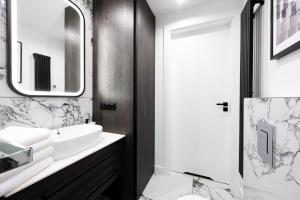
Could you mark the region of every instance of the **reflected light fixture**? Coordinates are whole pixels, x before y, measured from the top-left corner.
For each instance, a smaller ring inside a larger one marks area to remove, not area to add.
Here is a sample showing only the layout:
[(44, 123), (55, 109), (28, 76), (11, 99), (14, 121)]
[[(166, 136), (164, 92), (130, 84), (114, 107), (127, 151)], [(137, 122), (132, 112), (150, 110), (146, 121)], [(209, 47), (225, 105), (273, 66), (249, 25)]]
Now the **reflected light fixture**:
[(186, 0), (177, 0), (178, 4), (180, 4), (180, 5), (184, 3)]

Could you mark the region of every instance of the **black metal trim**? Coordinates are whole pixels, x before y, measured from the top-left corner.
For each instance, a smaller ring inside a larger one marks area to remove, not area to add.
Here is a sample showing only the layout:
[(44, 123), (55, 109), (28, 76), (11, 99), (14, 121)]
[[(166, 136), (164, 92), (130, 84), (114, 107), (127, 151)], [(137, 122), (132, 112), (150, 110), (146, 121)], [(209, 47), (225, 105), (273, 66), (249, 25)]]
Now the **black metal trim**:
[(214, 181), (216, 181), (210, 177), (197, 174), (188, 172), (184, 172), (183, 174), (190, 175), (191, 176), (200, 178), (209, 180)]
[(136, 25), (137, 17), (137, 1), (139, 0), (133, 0), (133, 57), (134, 55), (133, 62), (133, 78), (134, 76), (133, 85), (133, 132), (134, 140), (133, 138), (134, 152), (134, 163), (133, 167), (135, 174), (134, 172), (133, 178), (134, 190), (133, 197), (136, 199), (140, 199), (141, 194), (137, 194), (138, 187), (137, 183), (138, 185), (137, 177), (138, 179), (137, 172), (137, 154), (138, 148), (137, 143), (138, 145), (137, 138), (137, 87), (136, 87), (138, 82), (137, 81), (137, 44), (136, 40), (137, 32), (137, 23)]
[(86, 89), (86, 22), (84, 14), (77, 4), (76, 6), (76, 4), (71, 0), (67, 0), (73, 5), (78, 8), (83, 19), (83, 40), (84, 44), (83, 51), (84, 63), (83, 70), (84, 80), (83, 91), (78, 95), (31, 95), (25, 94), (17, 90), (12, 83), (12, 67), (11, 56), (12, 58), (11, 52), (12, 46), (12, 42), (11, 33), (12, 35), (11, 28), (11, 1), (9, 0), (7, 2), (7, 30), (7, 79), (7, 83), (10, 89), (14, 92), (20, 95), (27, 97), (48, 97), (52, 98), (61, 97), (66, 97), (75, 98), (79, 97), (83, 95)]
[(265, 2), (264, 0), (254, 0), (254, 5), (257, 4), (261, 4), (259, 5), (263, 6)]
[(255, 15), (254, 10), (254, 6), (257, 4), (264, 5), (264, 0), (248, 0), (242, 12), (241, 17), (241, 52), (240, 50), (241, 55), (240, 78), (240, 114), (239, 118), (240, 122), (239, 127), (239, 171), (242, 178), (244, 174), (244, 99), (253, 97), (253, 22)]
[(270, 59), (273, 60), (277, 60), (299, 49), (300, 49), (300, 41), (299, 41), (286, 49), (282, 51), (277, 54), (274, 55), (273, 48), (274, 48), (273, 41), (273, 28), (274, 30), (273, 21), (273, 16), (274, 12), (273, 7), (274, 0), (271, 0), (270, 12), (271, 14), (270, 18), (271, 18), (271, 27), (270, 35), (271, 33), (270, 40)]
[(22, 42), (18, 41), (18, 42), (20, 45), (20, 59), (19, 57), (20, 61), (20, 70), (19, 68), (20, 72), (19, 79), (18, 83), (22, 83), (22, 79), (23, 65), (23, 46)]

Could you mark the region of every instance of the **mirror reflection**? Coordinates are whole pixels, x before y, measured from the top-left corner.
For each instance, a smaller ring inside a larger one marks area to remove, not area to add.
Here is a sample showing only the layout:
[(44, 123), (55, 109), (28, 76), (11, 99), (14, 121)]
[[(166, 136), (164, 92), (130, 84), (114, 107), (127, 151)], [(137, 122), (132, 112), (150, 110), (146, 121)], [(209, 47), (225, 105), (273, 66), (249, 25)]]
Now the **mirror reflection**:
[[(83, 84), (84, 74), (84, 48), (83, 17), (78, 8), (71, 2), (67, 0), (16, 0), (17, 20), (17, 34), (16, 38), (17, 48), (16, 52), (17, 60), (16, 66), (11, 67), (17, 67), (17, 82), (19, 90), (23, 90), (28, 92), (32, 91), (36, 92), (51, 92), (50, 96), (56, 92), (63, 93), (76, 93), (83, 91), (84, 83)], [(15, 87), (16, 80), (13, 84)]]

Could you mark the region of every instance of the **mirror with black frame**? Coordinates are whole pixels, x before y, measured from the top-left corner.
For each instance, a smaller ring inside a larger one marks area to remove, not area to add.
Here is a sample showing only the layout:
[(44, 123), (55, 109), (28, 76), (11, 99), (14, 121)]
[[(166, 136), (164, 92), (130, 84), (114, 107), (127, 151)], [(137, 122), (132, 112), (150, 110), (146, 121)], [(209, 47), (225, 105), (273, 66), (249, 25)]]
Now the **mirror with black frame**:
[(12, 89), (18, 93), (27, 96), (80, 96), (84, 91), (85, 48), (85, 26), (84, 17), (80, 9), (71, 0), (10, 0), (8, 3), (8, 36), (9, 40), (8, 45), (9, 51), (9, 84)]

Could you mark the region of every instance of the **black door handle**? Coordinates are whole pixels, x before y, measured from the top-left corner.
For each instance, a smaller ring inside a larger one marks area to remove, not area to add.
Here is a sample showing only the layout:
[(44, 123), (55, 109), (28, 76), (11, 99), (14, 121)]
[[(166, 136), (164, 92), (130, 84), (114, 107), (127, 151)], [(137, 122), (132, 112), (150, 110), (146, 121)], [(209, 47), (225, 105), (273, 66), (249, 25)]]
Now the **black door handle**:
[(215, 105), (222, 106), (223, 106), (223, 110), (224, 112), (228, 112), (230, 110), (228, 109), (229, 103), (228, 102), (224, 102), (222, 103), (218, 103)]
[(218, 103), (215, 105), (227, 107), (229, 106), (228, 102), (224, 102), (222, 103)]

